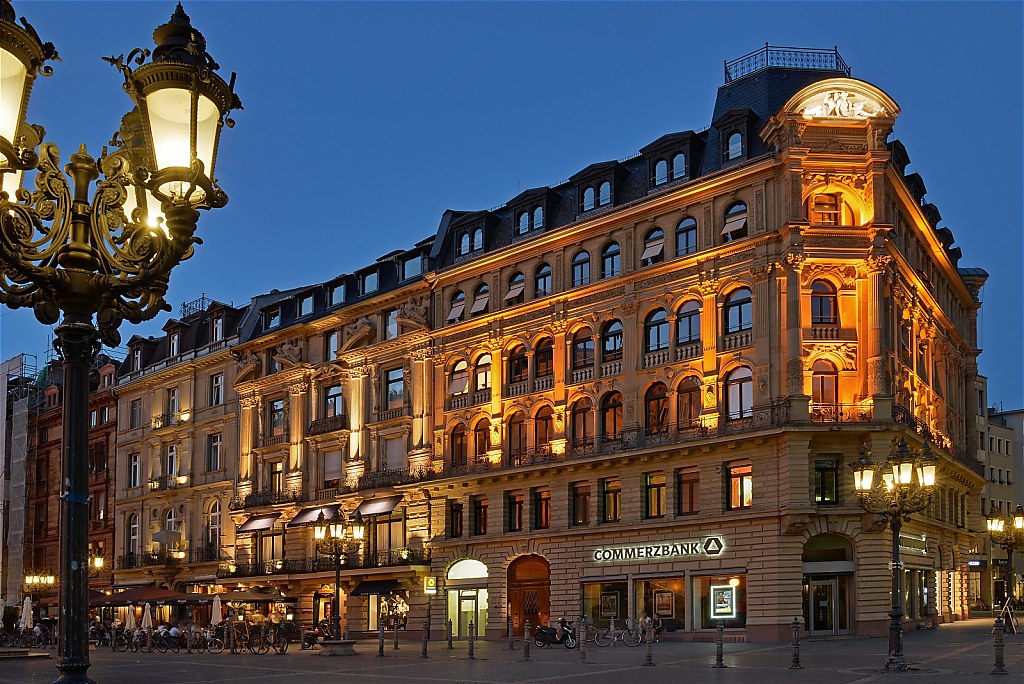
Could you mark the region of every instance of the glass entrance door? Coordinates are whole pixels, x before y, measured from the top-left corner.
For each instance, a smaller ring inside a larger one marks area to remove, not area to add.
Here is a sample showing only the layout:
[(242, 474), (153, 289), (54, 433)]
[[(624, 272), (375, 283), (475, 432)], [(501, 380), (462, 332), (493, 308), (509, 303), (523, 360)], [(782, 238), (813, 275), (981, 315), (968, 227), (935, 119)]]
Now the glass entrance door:
[(836, 579), (828, 580), (812, 580), (810, 584), (810, 604), (809, 617), (810, 623), (808, 627), (810, 634), (837, 634), (839, 630), (837, 607), (838, 601), (838, 583)]

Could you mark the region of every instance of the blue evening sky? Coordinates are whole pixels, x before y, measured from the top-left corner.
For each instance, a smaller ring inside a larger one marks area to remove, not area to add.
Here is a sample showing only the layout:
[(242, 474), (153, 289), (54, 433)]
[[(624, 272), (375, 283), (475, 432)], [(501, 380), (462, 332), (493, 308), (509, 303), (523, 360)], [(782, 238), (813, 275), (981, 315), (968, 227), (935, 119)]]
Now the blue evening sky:
[[(221, 2), (189, 0), (183, 4), (227, 78), (234, 71), (245, 110), (234, 114), (238, 126), (223, 133), (217, 175), (231, 199), (226, 208), (203, 214), (198, 231), (206, 243), (172, 275), (169, 299), (175, 308), (202, 295), (241, 305), (257, 294), (326, 280), (431, 235), (446, 208), (473, 210), (498, 206), (524, 189), (557, 183), (593, 162), (626, 157), (665, 133), (708, 126), (717, 89), (723, 82), (723, 63), (765, 45), (838, 48), (854, 76), (883, 88), (903, 109), (894, 133), (906, 146), (916, 170), (963, 251), (961, 266), (985, 268), (991, 276), (984, 291), (981, 369), (989, 378), (990, 400), (1011, 409), (1024, 405), (1024, 290), (1021, 210), (1022, 158), (1022, 4), (1018, 2), (611, 3), (463, 3)], [(97, 155), (131, 105), (116, 71), (98, 58), (152, 45), (152, 30), (171, 16), (174, 1), (66, 2), (14, 0), (14, 5), (62, 55), (52, 78), (36, 80), (28, 121), (43, 125), (66, 157), (83, 141)], [(1, 358), (24, 352), (44, 357), (50, 331), (25, 311), (2, 310)], [(122, 335), (159, 334), (167, 315), (140, 327), (122, 326)]]

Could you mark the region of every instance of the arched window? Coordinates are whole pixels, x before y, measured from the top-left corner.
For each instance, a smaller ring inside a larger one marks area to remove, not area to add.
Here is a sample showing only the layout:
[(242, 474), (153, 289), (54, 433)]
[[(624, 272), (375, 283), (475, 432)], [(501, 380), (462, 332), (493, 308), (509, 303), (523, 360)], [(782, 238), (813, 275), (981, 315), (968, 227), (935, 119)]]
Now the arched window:
[(529, 232), (530, 227), (529, 225), (530, 221), (530, 217), (529, 212), (523, 211), (519, 216), (517, 224), (517, 234), (521, 235)]
[(535, 348), (535, 375), (538, 379), (552, 376), (554, 372), (553, 361), (553, 340), (548, 337), (539, 341)]
[(840, 193), (814, 194), (808, 201), (807, 206), (809, 223), (821, 225), (840, 225), (844, 223), (844, 204)]
[(214, 500), (211, 504), (206, 515), (205, 534), (205, 544), (207, 548), (216, 549), (220, 547), (220, 542), (222, 531), (222, 509), (219, 501)]
[(601, 362), (604, 363), (621, 360), (623, 355), (623, 347), (622, 326), (621, 322), (616, 319), (605, 324), (601, 337)]
[(449, 313), (446, 319), (451, 322), (456, 322), (462, 319), (465, 308), (465, 294), (460, 290), (454, 293), (451, 298)]
[(675, 180), (686, 177), (686, 158), (684, 153), (678, 153), (673, 157), (672, 164), (672, 179)]
[(590, 256), (588, 251), (580, 251), (573, 257), (572, 262), (573, 286), (577, 287), (589, 284), (590, 280)]
[(542, 264), (537, 270), (535, 274), (535, 298), (543, 297), (551, 294), (551, 268), (546, 264)]
[(691, 427), (699, 424), (699, 417), (702, 409), (701, 394), (701, 383), (696, 377), (687, 377), (682, 380), (677, 388), (677, 419), (680, 427)]
[(471, 242), (470, 236), (468, 232), (465, 232), (460, 235), (458, 254), (463, 255), (468, 254), (471, 250), (470, 246)]
[(701, 336), (701, 312), (700, 305), (696, 300), (691, 300), (684, 303), (678, 312), (677, 321), (677, 343), (684, 344), (699, 341)]
[(726, 160), (728, 161), (741, 158), (743, 154), (742, 135), (738, 132), (734, 132), (728, 136)]
[(644, 343), (644, 351), (647, 353), (667, 349), (669, 345), (669, 325), (666, 312), (662, 309), (657, 309), (649, 314), (645, 320)]
[(460, 360), (453, 368), (451, 375), (451, 380), (449, 388), (449, 394), (454, 397), (463, 395), (468, 392), (469, 378), (468, 365), (465, 360)]
[(512, 350), (509, 356), (509, 368), (508, 373), (509, 377), (508, 382), (515, 383), (526, 381), (528, 378), (528, 360), (525, 347), (519, 346)]
[(812, 403), (816, 405), (834, 405), (838, 403), (838, 373), (836, 368), (831, 362), (819, 358), (812, 366)]
[(647, 434), (655, 434), (667, 431), (668, 427), (668, 405), (667, 388), (664, 383), (656, 382), (648, 389), (645, 395), (645, 425)]
[(660, 159), (655, 163), (654, 184), (655, 186), (663, 184), (668, 181), (668, 163), (664, 159)]
[(535, 432), (535, 446), (538, 452), (542, 452), (549, 448), (551, 440), (553, 436), (553, 409), (549, 406), (543, 406), (537, 413), (534, 420)]
[(486, 284), (480, 284), (474, 292), (474, 300), (470, 312), (471, 315), (483, 314), (487, 312), (489, 301), (489, 286)]
[(591, 445), (595, 436), (594, 427), (594, 417), (593, 404), (589, 397), (584, 397), (574, 403), (571, 409), (571, 422), (572, 446), (575, 450)]
[(604, 206), (611, 203), (612, 200), (611, 195), (611, 184), (607, 180), (601, 183), (599, 190), (599, 202), (598, 206)]
[(697, 223), (693, 217), (686, 217), (678, 224), (676, 232), (676, 256), (682, 256), (697, 252)]
[(477, 360), (475, 370), (475, 378), (474, 387), (475, 391), (487, 390), (491, 388), (491, 366), (492, 360), (490, 354), (484, 354)]
[(509, 283), (508, 292), (503, 299), (511, 304), (522, 304), (524, 300), (525, 278), (521, 272), (516, 272), (509, 278)]
[(617, 242), (611, 242), (602, 249), (602, 267), (601, 278), (609, 278), (619, 275), (620, 271), (620, 249)]
[(655, 228), (648, 233), (645, 239), (645, 249), (641, 256), (641, 265), (646, 266), (663, 261), (664, 257), (664, 232), (659, 228)]
[(591, 186), (589, 186), (584, 189), (582, 203), (582, 211), (588, 211), (592, 209), (596, 206), (595, 200), (596, 196), (595, 189)]
[(132, 513), (127, 518), (125, 533), (125, 551), (127, 555), (133, 556), (139, 553), (140, 544), (139, 533), (140, 535), (139, 516), (137, 513)]
[(490, 447), (490, 423), (486, 418), (479, 421), (474, 428), (474, 454), (477, 459), (485, 457)]
[(520, 411), (515, 413), (509, 420), (508, 424), (509, 444), (510, 453), (513, 455), (520, 455), (525, 453), (528, 449), (528, 443), (526, 425), (526, 417), (524, 413)]
[(573, 335), (572, 354), (572, 366), (573, 370), (578, 370), (592, 367), (594, 362), (594, 345), (593, 334), (590, 328), (585, 327), (579, 330)]
[(811, 308), (812, 324), (834, 325), (838, 323), (836, 289), (830, 282), (822, 280), (816, 280), (812, 283), (811, 292)]
[(483, 244), (483, 238), (484, 236), (482, 228), (476, 228), (473, 233), (473, 242), (472, 247), (473, 251), (482, 250), (484, 245)]
[(533, 229), (537, 230), (543, 228), (544, 224), (544, 211), (543, 207), (539, 206), (534, 209), (533, 214)]
[(612, 391), (605, 395), (601, 403), (601, 427), (603, 439), (607, 441), (620, 439), (621, 437), (623, 414), (623, 406), (621, 393), (617, 391)]
[(467, 438), (466, 430), (465, 426), (460, 423), (453, 428), (450, 436), (451, 456), (451, 463), (453, 467), (465, 467), (468, 463)]
[(747, 237), (748, 232), (747, 208), (744, 202), (737, 202), (729, 206), (725, 214), (725, 224), (721, 233), (724, 241), (728, 242)]
[(730, 293), (726, 299), (724, 310), (725, 324), (725, 332), (728, 334), (752, 329), (752, 303), (750, 290), (746, 288), (741, 288)]
[(726, 407), (727, 419), (731, 420), (748, 417), (752, 415), (753, 390), (752, 373), (748, 367), (740, 367), (733, 371), (727, 376), (726, 385)]

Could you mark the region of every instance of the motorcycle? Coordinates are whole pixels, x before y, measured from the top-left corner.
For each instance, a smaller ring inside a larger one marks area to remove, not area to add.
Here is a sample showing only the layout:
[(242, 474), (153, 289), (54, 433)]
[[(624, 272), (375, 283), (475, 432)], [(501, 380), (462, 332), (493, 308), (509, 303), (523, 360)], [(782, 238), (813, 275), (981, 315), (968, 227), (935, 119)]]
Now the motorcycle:
[(553, 644), (561, 644), (570, 650), (576, 648), (577, 644), (577, 636), (574, 630), (567, 622), (564, 618), (560, 618), (558, 627), (538, 626), (533, 634), (537, 647), (551, 646)]

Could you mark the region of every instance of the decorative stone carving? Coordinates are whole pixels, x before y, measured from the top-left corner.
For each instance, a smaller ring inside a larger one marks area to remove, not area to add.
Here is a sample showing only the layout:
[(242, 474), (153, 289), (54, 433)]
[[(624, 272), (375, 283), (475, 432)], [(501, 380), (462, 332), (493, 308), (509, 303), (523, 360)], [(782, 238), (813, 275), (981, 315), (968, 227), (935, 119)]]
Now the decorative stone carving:
[(805, 287), (809, 286), (811, 282), (823, 275), (830, 275), (841, 281), (843, 288), (849, 288), (855, 285), (857, 274), (856, 267), (821, 263), (812, 263), (805, 265), (801, 271), (801, 284)]
[(819, 173), (809, 172), (804, 172), (803, 177), (805, 185), (823, 184), (830, 185), (837, 183), (859, 190), (863, 190), (867, 182), (867, 178), (865, 174), (859, 174), (855, 173), (847, 174)]
[(637, 311), (639, 307), (639, 302), (635, 301), (627, 301), (622, 302), (620, 306), (622, 310), (625, 315), (634, 315)]
[(553, 422), (556, 433), (560, 433), (564, 431), (565, 427), (565, 413), (564, 408), (560, 407), (553, 412)]
[(815, 153), (836, 154), (866, 154), (869, 147), (865, 144), (848, 144), (836, 139), (831, 139), (825, 142), (813, 143), (809, 146), (810, 151)]
[(766, 281), (772, 269), (771, 264), (764, 264), (751, 267), (750, 272), (752, 279), (755, 283), (761, 283)]
[(787, 390), (790, 395), (798, 395), (803, 394), (803, 362), (798, 357), (787, 361)]
[(800, 273), (801, 272), (806, 258), (803, 253), (795, 251), (790, 251), (783, 257), (782, 262), (787, 269)]
[(353, 322), (345, 326), (345, 330), (346, 340), (339, 353), (343, 353), (354, 348), (361, 343), (370, 344), (377, 337), (376, 325), (367, 316), (360, 316)]
[(838, 90), (833, 90), (813, 95), (797, 106), (796, 110), (806, 119), (825, 117), (860, 119), (865, 119), (876, 116), (884, 112), (883, 107), (876, 101), (868, 98), (858, 93)]
[(490, 445), (493, 447), (501, 447), (501, 424), (496, 422), (490, 424)]
[(709, 383), (705, 388), (703, 395), (703, 407), (706, 409), (713, 409), (716, 405), (716, 400), (715, 389), (713, 385)]
[(257, 408), (260, 403), (260, 397), (251, 393), (250, 395), (246, 395), (239, 398), (239, 404), (244, 409), (250, 409)]
[(720, 284), (718, 280), (710, 277), (706, 277), (702, 272), (698, 284), (698, 288), (704, 297), (714, 296), (718, 294), (720, 288)]
[(841, 366), (840, 370), (856, 370), (857, 348), (855, 344), (845, 343), (840, 344), (821, 344), (805, 345), (804, 350), (804, 356), (811, 357), (816, 357), (823, 354), (829, 354), (841, 360)]
[(407, 327), (416, 328), (427, 329), (428, 325), (428, 308), (426, 304), (426, 298), (418, 298), (410, 297), (409, 299), (399, 304), (396, 311), (396, 319), (399, 324)]
[(293, 396), (300, 396), (309, 391), (309, 384), (305, 381), (300, 381), (289, 384), (288, 389), (289, 394)]
[(236, 368), (236, 376), (234, 381), (236, 384), (248, 380), (255, 379), (260, 373), (262, 369), (262, 358), (250, 350), (237, 361)]
[(878, 256), (871, 256), (867, 257), (866, 262), (871, 272), (883, 271), (887, 269), (892, 260), (892, 257), (887, 255), (880, 255)]
[(758, 188), (755, 192), (755, 232), (763, 232), (765, 229), (764, 206), (764, 189)]
[(300, 362), (302, 349), (301, 342), (297, 337), (283, 341), (277, 348), (276, 352), (273, 356), (274, 360), (277, 361), (287, 367), (293, 366)]

